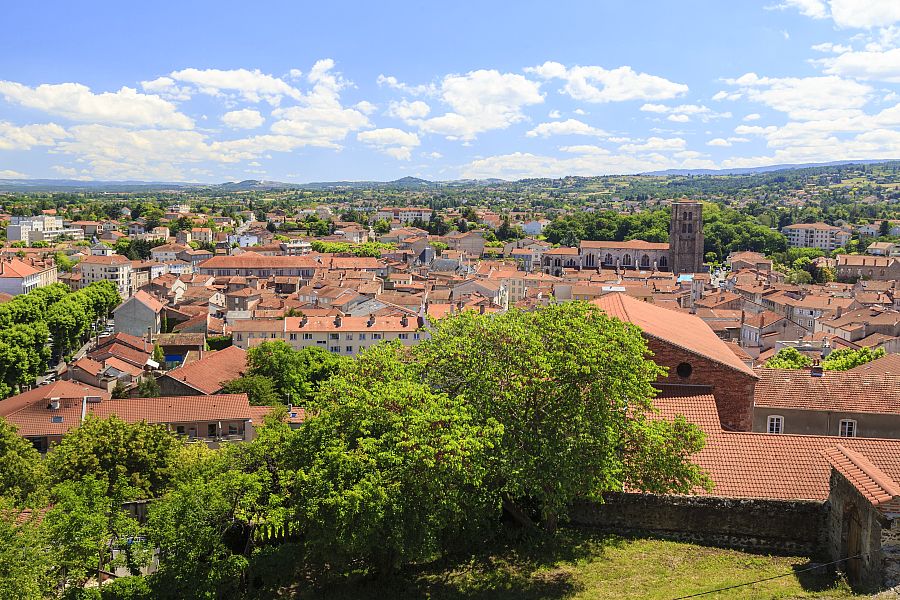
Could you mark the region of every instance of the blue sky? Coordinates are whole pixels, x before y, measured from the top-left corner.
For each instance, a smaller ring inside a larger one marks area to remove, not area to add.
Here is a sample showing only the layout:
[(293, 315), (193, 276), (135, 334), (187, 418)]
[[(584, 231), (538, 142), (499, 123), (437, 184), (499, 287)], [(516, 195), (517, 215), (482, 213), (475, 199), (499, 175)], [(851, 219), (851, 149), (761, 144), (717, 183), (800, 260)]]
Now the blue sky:
[(387, 180), (409, 175), (440, 179), (614, 174), (673, 168), (722, 168), (851, 159), (900, 158), (900, 3), (896, 0), (808, 0), (523, 2), (206, 2), (17, 2), (4, 7), (5, 32), (0, 39), (0, 177), (210, 181), (263, 179), (301, 182), (346, 179)]

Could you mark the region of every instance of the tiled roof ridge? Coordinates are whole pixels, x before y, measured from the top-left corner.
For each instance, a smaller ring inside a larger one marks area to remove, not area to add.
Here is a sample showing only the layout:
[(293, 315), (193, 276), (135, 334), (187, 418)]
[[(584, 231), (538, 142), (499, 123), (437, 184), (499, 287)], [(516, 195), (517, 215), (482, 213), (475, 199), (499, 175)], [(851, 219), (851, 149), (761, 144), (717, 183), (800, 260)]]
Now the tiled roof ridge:
[[(900, 496), (900, 486), (863, 455), (839, 444), (832, 448), (824, 450), (822, 453), (831, 465), (845, 476), (849, 475), (836, 454), (840, 454), (852, 463), (852, 465), (868, 478), (883, 491), (887, 498), (872, 495), (870, 499), (875, 507)], [(852, 484), (856, 487), (864, 482), (857, 482), (855, 477), (849, 476)], [(871, 493), (871, 489), (865, 490)]]

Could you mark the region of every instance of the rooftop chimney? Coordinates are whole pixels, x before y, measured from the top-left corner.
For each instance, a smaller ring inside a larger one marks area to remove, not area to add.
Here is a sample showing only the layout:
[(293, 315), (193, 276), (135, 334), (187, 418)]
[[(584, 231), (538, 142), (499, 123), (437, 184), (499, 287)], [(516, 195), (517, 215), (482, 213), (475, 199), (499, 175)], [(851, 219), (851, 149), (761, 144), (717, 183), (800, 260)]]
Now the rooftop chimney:
[(374, 313), (370, 313), (369, 318), (367, 322), (367, 326), (369, 327), (373, 327), (374, 326), (376, 322), (376, 318)]
[(408, 316), (404, 313), (401, 317), (400, 322), (402, 327), (407, 327), (409, 322), (408, 320)]
[(814, 364), (810, 369), (810, 373), (811, 377), (823, 377), (824, 371), (822, 366), (818, 364)]
[(49, 411), (50, 410), (59, 410), (60, 408), (60, 398), (58, 397), (51, 397), (48, 406)]
[(423, 315), (419, 315), (418, 317), (417, 315), (417, 326), (420, 328), (424, 326), (425, 322), (425, 318)]
[(342, 318), (341, 314), (337, 314), (334, 319), (334, 323), (335, 327), (341, 327), (342, 323)]

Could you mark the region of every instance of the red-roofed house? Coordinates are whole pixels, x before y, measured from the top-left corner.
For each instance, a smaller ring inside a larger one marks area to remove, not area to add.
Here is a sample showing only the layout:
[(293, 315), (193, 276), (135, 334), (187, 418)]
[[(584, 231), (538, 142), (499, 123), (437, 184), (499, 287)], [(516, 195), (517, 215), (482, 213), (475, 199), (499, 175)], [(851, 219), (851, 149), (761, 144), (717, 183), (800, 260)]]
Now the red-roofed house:
[(169, 371), (157, 379), (161, 392), (166, 395), (195, 395), (214, 394), (221, 391), (224, 384), (241, 376), (247, 367), (246, 351), (236, 346), (231, 346), (219, 351), (206, 353), (202, 358), (186, 365)]
[(134, 295), (121, 304), (113, 311), (116, 332), (123, 332), (135, 336), (142, 336), (148, 334), (154, 335), (159, 333), (161, 328), (161, 315), (164, 305), (161, 301), (142, 290), (138, 290)]

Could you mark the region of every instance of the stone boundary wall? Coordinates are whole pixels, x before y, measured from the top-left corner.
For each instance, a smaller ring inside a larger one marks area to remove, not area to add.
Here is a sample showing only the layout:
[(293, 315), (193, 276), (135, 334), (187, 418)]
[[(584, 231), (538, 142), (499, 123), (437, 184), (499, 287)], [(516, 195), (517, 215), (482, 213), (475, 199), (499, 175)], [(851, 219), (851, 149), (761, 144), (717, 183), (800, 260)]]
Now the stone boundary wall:
[(826, 503), (815, 501), (794, 501), (621, 493), (607, 495), (603, 503), (580, 501), (569, 509), (570, 524), (627, 535), (649, 535), (706, 545), (790, 555), (827, 556), (825, 535), (828, 510)]

